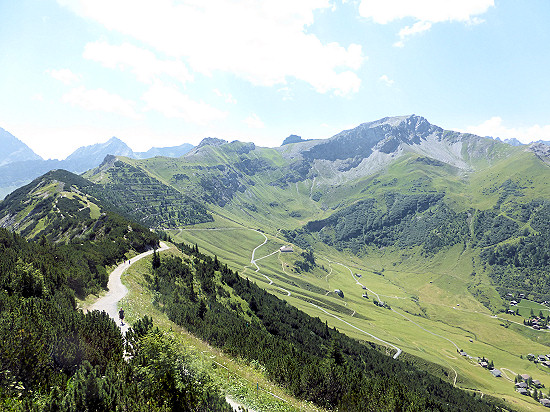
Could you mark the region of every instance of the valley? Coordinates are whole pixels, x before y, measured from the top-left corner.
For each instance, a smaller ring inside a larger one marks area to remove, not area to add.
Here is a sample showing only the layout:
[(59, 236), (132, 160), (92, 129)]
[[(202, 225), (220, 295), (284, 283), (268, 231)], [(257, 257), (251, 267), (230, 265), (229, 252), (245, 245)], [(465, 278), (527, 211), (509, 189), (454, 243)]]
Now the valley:
[[(268, 242), (263, 244), (263, 234), (250, 229), (221, 227), (211, 228), (167, 231), (176, 240), (198, 245), (201, 250), (214, 254), (260, 286), (309, 314), (327, 321), (329, 325), (359, 340), (366, 340), (388, 347), (388, 354), (395, 354), (397, 346), (404, 351), (401, 359), (410, 360), (407, 354), (415, 355), (413, 362), (426, 361), (431, 372), (461, 388), (501, 398), (522, 410), (531, 410), (538, 405), (515, 393), (514, 379), (517, 374), (528, 373), (548, 386), (550, 382), (548, 368), (536, 365), (526, 359), (526, 353), (546, 353), (550, 342), (550, 333), (541, 331), (536, 335), (528, 328), (519, 323), (506, 327), (503, 322), (514, 322), (514, 316), (505, 315), (495, 316), (468, 293), (469, 274), (462, 277), (454, 275), (460, 262), (459, 251), (453, 257), (458, 259), (449, 267), (449, 262), (439, 262), (438, 267), (424, 268), (418, 262), (410, 263), (400, 270), (389, 264), (388, 257), (382, 254), (375, 259), (362, 259), (327, 249), (315, 254), (319, 264), (325, 266), (323, 273), (297, 274), (290, 270), (298, 252), (288, 253), (280, 252), (279, 248), (288, 243), (276, 236), (268, 236)], [(497, 368), (505, 371), (502, 378), (494, 378), (489, 371), (478, 366), (477, 357), (491, 359)], [(387, 302), (392, 310), (373, 305), (373, 299)], [(250, 262), (253, 250), (259, 270)], [(335, 289), (343, 290), (345, 298), (341, 298), (334, 293)], [(361, 284), (367, 288), (368, 299), (363, 298)], [(462, 257), (463, 261), (472, 260), (470, 255)], [(461, 356), (458, 350), (466, 352), (468, 356)], [(450, 269), (453, 276), (446, 275)]]
[[(102, 226), (112, 210), (143, 225), (166, 241), (192, 246), (180, 246), (183, 261), (198, 277), (184, 285), (161, 273), (143, 274), (141, 298), (133, 301), (144, 315), (152, 306), (180, 325), (216, 341), (209, 328), (214, 319), (200, 317), (215, 308), (237, 325), (254, 325), (262, 339), (275, 342), (281, 332), (270, 324), (272, 305), (299, 309), (328, 327), (333, 328), (379, 352), (466, 391), (474, 400), (489, 399), (517, 410), (536, 410), (543, 407), (533, 398), (549, 395), (550, 369), (536, 356), (549, 354), (550, 334), (546, 326), (549, 307), (538, 302), (549, 301), (550, 261), (550, 172), (547, 152), (538, 146), (512, 146), (487, 138), (444, 130), (415, 115), (381, 119), (321, 140), (296, 141), (277, 148), (262, 148), (249, 143), (208, 138), (180, 158), (160, 157), (141, 159), (108, 155), (100, 165), (79, 176), (60, 170), (52, 171), (8, 195), (0, 205), (0, 224), (36, 241), (76, 244), (109, 234)], [(282, 300), (264, 307), (232, 285), (245, 280)], [(280, 376), (271, 370), (269, 378), (281, 378), (280, 384), (293, 388), (294, 394), (314, 401), (316, 388), (299, 386), (318, 375), (314, 371), (298, 386), (295, 376)], [(514, 385), (519, 374), (527, 374), (542, 385), (531, 397), (519, 393)], [(213, 270), (213, 256), (241, 277), (224, 284), (225, 269)], [(79, 296), (98, 291), (100, 284), (91, 282), (77, 289)], [(128, 224), (128, 230), (117, 229), (115, 235), (131, 241), (137, 230)], [(323, 405), (336, 406), (342, 399), (330, 399)], [(203, 266), (209, 268), (211, 280), (206, 279)], [(260, 356), (250, 347), (246, 356)], [(195, 309), (202, 321), (192, 321)], [(239, 345), (226, 348), (238, 352)]]

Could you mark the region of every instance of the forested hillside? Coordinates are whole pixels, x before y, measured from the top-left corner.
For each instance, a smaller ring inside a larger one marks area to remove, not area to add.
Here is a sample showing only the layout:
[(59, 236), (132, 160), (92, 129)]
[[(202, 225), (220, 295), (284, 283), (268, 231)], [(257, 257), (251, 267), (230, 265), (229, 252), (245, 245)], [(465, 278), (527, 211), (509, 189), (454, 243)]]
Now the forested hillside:
[(408, 364), (395, 360), (381, 352), (372, 343), (360, 343), (330, 328), (317, 318), (312, 318), (240, 276), (217, 259), (200, 253), (196, 246), (179, 245), (187, 257), (183, 259), (176, 257), (161, 258), (155, 255), (153, 262), (153, 270), (149, 280), (150, 286), (157, 294), (157, 304), (168, 314), (169, 318), (203, 339), (232, 355), (256, 361), (265, 368), (269, 377), (294, 395), (330, 409), (336, 408), (343, 411), (374, 410), (378, 411), (413, 410), (464, 410), (479, 411), (496, 409), (491, 404), (470, 395)]
[(131, 217), (142, 224), (152, 228), (175, 227), (212, 221), (212, 217), (203, 204), (152, 177), (143, 170), (121, 161), (112, 156), (107, 156), (102, 164), (96, 169), (90, 171), (87, 175), (102, 185), (97, 185), (97, 191), (101, 193), (102, 198), (114, 205), (123, 213)]
[[(0, 410), (71, 411), (99, 411), (114, 410), (143, 411), (194, 410), (199, 411), (232, 410), (207, 377), (193, 369), (175, 343), (156, 330), (148, 319), (139, 322), (129, 331), (128, 342), (131, 355), (129, 362), (123, 360), (124, 341), (118, 327), (106, 313), (94, 311), (85, 314), (76, 308), (74, 295), (83, 287), (87, 290), (98, 282), (103, 284), (106, 277), (105, 265), (124, 258), (129, 249), (122, 236), (109, 238), (107, 242), (88, 241), (81, 245), (68, 244), (61, 246), (53, 244), (42, 237), (40, 242), (29, 242), (16, 234), (0, 228), (0, 350)], [(150, 239), (143, 239), (131, 246), (141, 249), (149, 247), (149, 241), (159, 242), (152, 234)], [(115, 251), (104, 246), (114, 242), (120, 245)]]
[[(355, 253), (366, 253), (371, 248), (391, 247), (395, 249), (417, 247), (426, 258), (459, 243), (471, 248), (478, 249), (483, 263), (498, 289), (503, 293), (522, 291), (542, 300), (550, 299), (547, 286), (550, 281), (550, 230), (548, 223), (550, 216), (550, 203), (546, 200), (536, 200), (510, 208), (509, 204), (501, 209), (498, 205), (488, 210), (471, 209), (457, 214), (448, 206), (440, 193), (409, 194), (387, 193), (381, 199), (367, 198), (337, 212), (326, 219), (308, 222), (303, 229), (284, 232), (289, 240), (306, 246), (316, 238), (341, 250), (347, 249)], [(316, 236), (308, 240), (308, 235)]]

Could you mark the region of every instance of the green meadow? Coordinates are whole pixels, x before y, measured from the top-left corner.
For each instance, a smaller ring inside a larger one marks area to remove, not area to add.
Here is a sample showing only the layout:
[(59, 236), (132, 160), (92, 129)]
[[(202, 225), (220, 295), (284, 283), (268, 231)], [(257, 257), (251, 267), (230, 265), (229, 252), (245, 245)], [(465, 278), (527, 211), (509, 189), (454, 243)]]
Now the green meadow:
[[(518, 316), (507, 315), (498, 311), (502, 306), (499, 296), (491, 286), (488, 278), (471, 272), (476, 259), (475, 254), (458, 246), (444, 254), (438, 255), (429, 260), (419, 258), (416, 250), (395, 250), (373, 251), (362, 257), (337, 251), (325, 245), (315, 245), (314, 254), (317, 265), (311, 272), (299, 271), (296, 266), (302, 250), (294, 244), (292, 253), (278, 252), (281, 246), (288, 244), (278, 233), (264, 233), (217, 218), (215, 222), (198, 227), (167, 231), (174, 240), (198, 245), (201, 250), (216, 255), (243, 276), (311, 315), (327, 321), (329, 325), (359, 340), (372, 341), (386, 348), (388, 354), (395, 355), (394, 345), (403, 351), (401, 357), (416, 363), (461, 388), (506, 400), (519, 410), (534, 410), (540, 406), (533, 399), (519, 395), (514, 389), (514, 379), (517, 374), (528, 373), (550, 389), (550, 375), (546, 369), (525, 359), (527, 353), (547, 353), (550, 334), (536, 331), (522, 325)], [(488, 370), (477, 365), (480, 357), (491, 360), (504, 376), (496, 379)], [(374, 300), (385, 303), (391, 308), (375, 305)], [(343, 298), (334, 293), (335, 288), (343, 291)], [(260, 270), (251, 262), (253, 250), (255, 262)], [(467, 356), (461, 356), (457, 349), (466, 352)], [(487, 298), (487, 306), (479, 303)], [(475, 299), (474, 294), (480, 294), (480, 299)]]

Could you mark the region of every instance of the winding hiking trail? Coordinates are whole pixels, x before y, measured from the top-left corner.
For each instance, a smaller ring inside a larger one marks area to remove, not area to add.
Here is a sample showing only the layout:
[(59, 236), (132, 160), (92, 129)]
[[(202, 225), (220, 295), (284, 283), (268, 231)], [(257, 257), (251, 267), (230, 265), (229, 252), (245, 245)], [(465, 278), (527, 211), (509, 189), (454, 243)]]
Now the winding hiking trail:
[[(118, 315), (118, 302), (128, 294), (128, 289), (121, 283), (121, 276), (127, 268), (129, 268), (132, 264), (145, 257), (153, 254), (154, 250), (152, 249), (142, 253), (117, 266), (110, 274), (107, 287), (108, 291), (107, 294), (99, 298), (95, 303), (88, 307), (86, 311), (91, 311), (95, 310), (104, 311), (112, 318), (119, 327), (124, 336), (129, 327), (128, 322), (120, 323)], [(170, 247), (163, 242), (160, 242), (160, 248), (156, 249), (158, 252), (168, 250)]]

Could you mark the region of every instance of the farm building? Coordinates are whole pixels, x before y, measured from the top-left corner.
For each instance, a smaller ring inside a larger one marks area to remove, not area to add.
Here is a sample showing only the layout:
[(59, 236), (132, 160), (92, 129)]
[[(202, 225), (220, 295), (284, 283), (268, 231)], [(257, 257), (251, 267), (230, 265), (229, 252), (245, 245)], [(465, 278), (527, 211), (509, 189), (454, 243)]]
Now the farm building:
[(283, 252), (289, 253), (293, 252), (293, 250), (292, 246), (288, 245), (287, 245), (280, 247), (280, 251)]
[(492, 369), (490, 372), (494, 375), (493, 376), (497, 377), (501, 377), (502, 375), (500, 370), (496, 369)]
[(517, 391), (519, 394), (523, 395), (527, 395), (530, 393), (526, 390), (528, 389), (522, 388), (518, 388)]
[(515, 384), (515, 387), (518, 388), (527, 388), (527, 383), (523, 382), (519, 382)]
[(344, 295), (343, 291), (339, 289), (335, 289), (334, 292), (335, 293), (339, 296), (343, 298), (344, 296)]
[(550, 407), (550, 399), (543, 398), (538, 401), (542, 404), (542, 405), (546, 407)]

